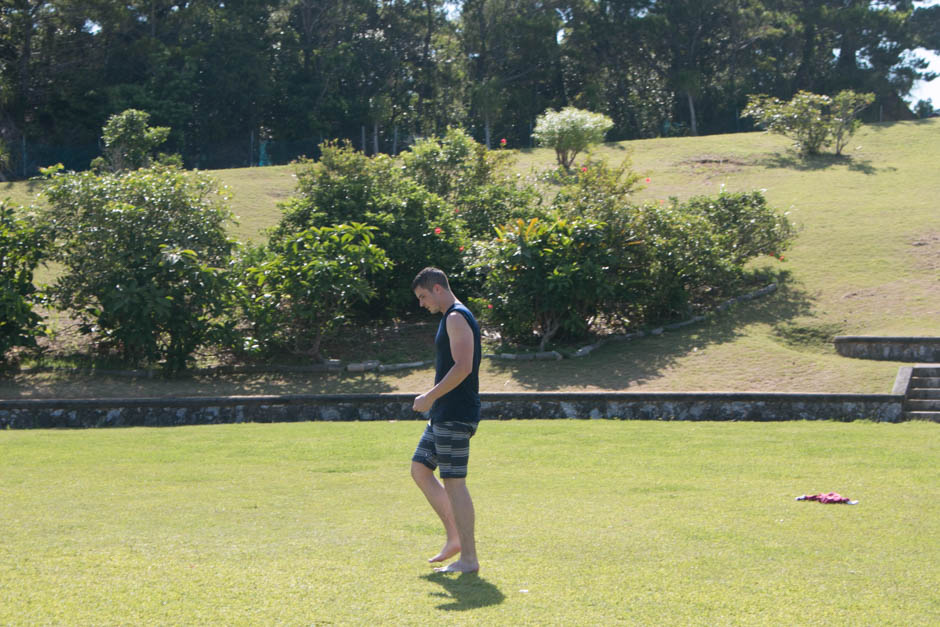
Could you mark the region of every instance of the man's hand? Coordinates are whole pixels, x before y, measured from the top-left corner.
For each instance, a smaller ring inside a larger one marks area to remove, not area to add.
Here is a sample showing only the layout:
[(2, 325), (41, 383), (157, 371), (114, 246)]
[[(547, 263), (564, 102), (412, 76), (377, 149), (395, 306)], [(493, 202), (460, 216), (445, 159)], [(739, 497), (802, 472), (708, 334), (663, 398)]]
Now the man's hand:
[(416, 397), (413, 403), (413, 410), (420, 413), (423, 413), (430, 410), (433, 404), (433, 400), (430, 399), (427, 394), (423, 394), (417, 397)]

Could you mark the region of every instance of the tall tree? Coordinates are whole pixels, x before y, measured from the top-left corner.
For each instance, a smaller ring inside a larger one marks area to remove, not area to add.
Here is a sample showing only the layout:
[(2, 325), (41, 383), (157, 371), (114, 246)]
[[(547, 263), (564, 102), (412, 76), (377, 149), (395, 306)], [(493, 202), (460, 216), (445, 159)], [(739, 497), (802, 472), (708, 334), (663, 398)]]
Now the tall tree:
[(561, 95), (561, 52), (557, 40), (562, 19), (552, 2), (526, 2), (519, 0), (463, 0), (460, 18), (460, 39), (469, 64), (470, 98), (471, 115), (475, 124), (481, 131), (483, 143), (490, 147), (494, 128), (504, 131), (517, 130), (514, 139), (519, 140), (527, 136), (529, 123), (546, 107), (564, 104)]

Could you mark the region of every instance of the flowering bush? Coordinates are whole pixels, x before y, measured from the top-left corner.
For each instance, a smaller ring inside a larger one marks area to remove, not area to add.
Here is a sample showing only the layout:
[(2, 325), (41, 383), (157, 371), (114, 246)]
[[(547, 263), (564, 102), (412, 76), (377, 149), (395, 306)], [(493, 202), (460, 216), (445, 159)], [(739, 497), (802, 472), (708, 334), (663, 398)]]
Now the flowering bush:
[(533, 136), (539, 144), (554, 148), (558, 164), (566, 169), (570, 168), (577, 154), (587, 149), (590, 145), (603, 142), (605, 135), (613, 126), (613, 121), (605, 115), (570, 107), (566, 107), (560, 111), (549, 110), (537, 117)]

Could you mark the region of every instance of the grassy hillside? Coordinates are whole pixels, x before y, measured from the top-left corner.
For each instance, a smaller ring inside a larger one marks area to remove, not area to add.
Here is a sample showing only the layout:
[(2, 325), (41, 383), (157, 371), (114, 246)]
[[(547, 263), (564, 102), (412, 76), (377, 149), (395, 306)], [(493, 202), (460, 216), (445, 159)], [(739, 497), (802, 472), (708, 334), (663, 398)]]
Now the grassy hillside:
[[(651, 179), (637, 197), (652, 200), (718, 193), (722, 186), (731, 191), (764, 189), (770, 204), (789, 214), (802, 230), (785, 263), (768, 259), (756, 261), (786, 275), (780, 291), (767, 299), (740, 306), (701, 325), (630, 343), (607, 345), (584, 360), (516, 364), (485, 362), (482, 384), (484, 390), (634, 389), (639, 390), (763, 390), (819, 392), (889, 392), (899, 364), (839, 358), (828, 341), (834, 334), (940, 335), (940, 188), (936, 174), (940, 156), (940, 119), (864, 126), (846, 149), (846, 158), (823, 156), (804, 162), (789, 150), (787, 138), (759, 133), (634, 141), (604, 146), (596, 154), (617, 161), (629, 156), (635, 169)], [(276, 223), (280, 214), (275, 203), (290, 195), (294, 182), (290, 166), (219, 171), (212, 173), (231, 189), (233, 211), (240, 219), (232, 234), (243, 240), (262, 240), (264, 228)], [(426, 369), (395, 375), (308, 377), (176, 383), (186, 392), (301, 391), (420, 391), (426, 387), (431, 370)], [(518, 169), (527, 174), (553, 164), (553, 152), (539, 149), (519, 154)], [(36, 191), (21, 183), (3, 186), (0, 192), (20, 201)], [(359, 343), (375, 355), (374, 336)], [(150, 382), (142, 393), (163, 393)], [(345, 345), (357, 344), (357, 338), (344, 338)]]

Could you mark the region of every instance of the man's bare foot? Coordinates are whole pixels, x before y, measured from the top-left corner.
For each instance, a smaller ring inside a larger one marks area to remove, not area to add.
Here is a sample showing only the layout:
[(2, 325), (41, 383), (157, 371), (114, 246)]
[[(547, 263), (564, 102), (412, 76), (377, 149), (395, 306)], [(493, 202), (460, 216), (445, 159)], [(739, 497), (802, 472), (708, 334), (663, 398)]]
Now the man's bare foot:
[(461, 552), (461, 548), (459, 542), (447, 542), (439, 554), (429, 559), (429, 563), (435, 563), (444, 561)]
[(474, 573), (479, 571), (479, 564), (475, 562), (473, 563), (464, 562), (463, 560), (459, 560), (447, 566), (435, 569), (435, 572), (446, 573), (454, 572), (461, 573)]

